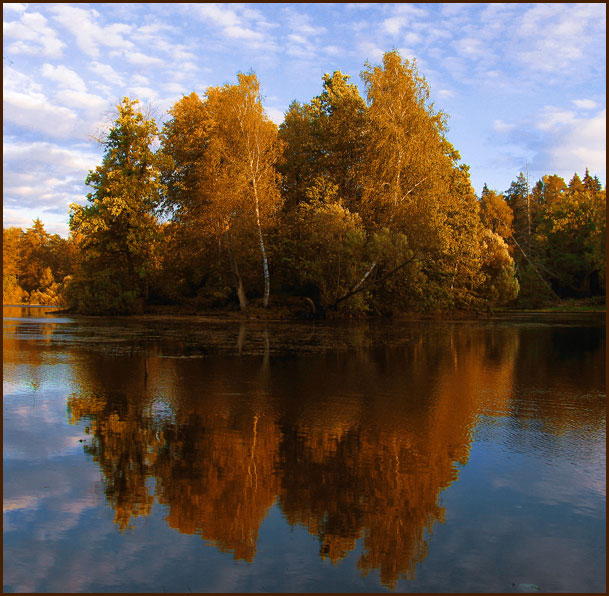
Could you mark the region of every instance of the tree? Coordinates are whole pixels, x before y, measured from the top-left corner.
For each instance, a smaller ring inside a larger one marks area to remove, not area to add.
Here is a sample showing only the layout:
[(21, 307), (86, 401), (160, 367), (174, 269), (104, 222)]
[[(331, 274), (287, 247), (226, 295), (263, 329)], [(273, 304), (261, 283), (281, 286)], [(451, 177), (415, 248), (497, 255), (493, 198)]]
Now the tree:
[[(465, 238), (479, 229), (479, 217), (466, 166), (458, 166), (459, 154), (445, 138), (446, 116), (431, 104), (429, 86), (417, 70), (416, 63), (401, 58), (397, 51), (385, 53), (382, 66), (367, 66), (362, 75), (367, 93), (369, 129), (363, 167), (362, 218), (369, 230), (379, 231), (384, 228), (405, 238), (409, 251), (404, 254), (402, 263), (385, 264), (384, 270), (406, 273), (405, 266), (414, 259), (419, 262), (419, 269), (433, 286), (439, 288), (444, 295), (451, 294), (450, 301), (455, 297), (455, 281), (460, 271), (474, 270), (479, 239)], [(384, 265), (377, 257), (366, 272), (366, 280), (375, 276), (386, 277), (377, 270)], [(421, 295), (431, 308), (430, 294), (429, 290)], [(471, 215), (471, 224), (463, 225)]]
[(306, 199), (308, 189), (317, 183), (320, 177), (325, 177), (328, 182), (337, 186), (337, 195), (351, 211), (358, 211), (362, 188), (361, 170), (366, 141), (367, 119), (367, 107), (356, 86), (349, 82), (350, 77), (336, 70), (332, 75), (325, 74), (323, 78), (323, 92), (309, 103), (302, 105), (296, 101), (291, 104), (279, 129), (280, 136), (284, 142), (284, 160), (277, 166), (282, 175), (282, 187), (287, 207), (291, 208)]
[(163, 278), (160, 284), (162, 293), (169, 299), (178, 301), (196, 297), (205, 292), (221, 292), (230, 282), (223, 279), (223, 252), (219, 249), (226, 229), (218, 208), (214, 208), (214, 195), (218, 190), (216, 172), (209, 153), (214, 123), (207, 103), (194, 92), (181, 98), (169, 111), (170, 118), (162, 128), (160, 153), (163, 197), (162, 204), (163, 212), (171, 218), (164, 230), (165, 248), (162, 255), (163, 263)]
[(161, 153), (163, 157), (160, 167), (163, 184), (163, 196), (162, 205), (165, 211), (171, 214), (174, 221), (178, 220), (184, 222), (190, 219), (197, 219), (209, 201), (206, 191), (206, 187), (209, 181), (206, 175), (206, 159), (211, 137), (213, 121), (207, 105), (195, 92), (181, 98), (169, 111), (171, 118), (165, 123), (161, 136)]
[(308, 189), (306, 199), (284, 216), (283, 221), (281, 252), (284, 269), (284, 279), (288, 279), (290, 286), (314, 301), (317, 310), (326, 313), (331, 306), (345, 313), (365, 312), (368, 307), (360, 294), (351, 299), (346, 294), (361, 277), (367, 262), (366, 245), (366, 232), (358, 215), (349, 211), (338, 197), (338, 187), (320, 176), (315, 184)]
[(157, 237), (158, 227), (155, 212), (159, 203), (159, 168), (158, 158), (152, 147), (157, 135), (156, 125), (152, 117), (137, 110), (138, 101), (125, 97), (117, 107), (117, 116), (107, 136), (100, 141), (105, 150), (102, 164), (88, 174), (85, 182), (94, 190), (87, 195), (88, 205), (71, 204), (70, 229), (82, 236), (80, 269), (73, 280), (68, 294), (74, 306), (81, 311), (94, 312), (132, 312), (137, 309), (141, 299), (147, 296), (149, 280), (154, 268), (153, 248)]
[(535, 185), (532, 192), (532, 200), (535, 206), (536, 212), (537, 214), (543, 206), (548, 205), (560, 199), (563, 193), (567, 190), (567, 186), (563, 178), (556, 175), (544, 175)]
[(513, 231), (512, 225), (514, 217), (511, 209), (506, 202), (502, 194), (498, 194), (495, 190), (489, 190), (485, 183), (480, 199), (480, 213), (482, 222), (489, 230), (505, 239), (511, 238)]
[(516, 180), (511, 183), (510, 187), (505, 193), (506, 200), (514, 215), (513, 223), (514, 227), (514, 237), (517, 242), (523, 249), (530, 250), (533, 231), (532, 227), (533, 219), (528, 183), (526, 178), (521, 171)]
[[(510, 187), (504, 194), (506, 201), (513, 213), (513, 233), (509, 240), (510, 244), (514, 247), (513, 251), (520, 289), (518, 297), (518, 306), (531, 307), (539, 306), (558, 297), (554, 292), (549, 282), (550, 273), (545, 269), (543, 248), (540, 244), (536, 231), (539, 212), (539, 206), (544, 200), (543, 193), (538, 192), (530, 193), (527, 179), (521, 171), (516, 180), (511, 183)], [(552, 181), (552, 190), (557, 190), (556, 181)], [(554, 192), (549, 192), (548, 197), (552, 196)]]
[[(238, 73), (238, 85), (227, 84), (219, 88), (208, 88), (207, 93), (207, 104), (214, 122), (209, 151), (210, 162), (218, 186), (212, 200), (229, 230), (234, 216), (251, 221), (255, 226), (262, 261), (264, 281), (263, 306), (267, 308), (270, 294), (270, 272), (263, 230), (270, 226), (281, 205), (278, 174), (274, 168), (282, 153), (276, 125), (265, 114), (262, 106), (259, 84), (255, 74)], [(236, 259), (233, 254), (231, 260), (235, 277), (240, 278), (236, 268)], [(227, 247), (230, 253), (236, 249), (230, 245), (230, 234), (227, 234)], [(244, 304), (240, 297), (242, 309)]]
[(27, 292), (20, 285), (20, 264), (21, 240), (24, 232), (19, 228), (14, 227), (3, 228), (3, 304), (20, 304), (27, 296)]
[(558, 292), (564, 295), (585, 296), (594, 293), (602, 293), (605, 277), (606, 209), (606, 192), (599, 188), (600, 184), (587, 174), (583, 183), (575, 173), (566, 191), (554, 200), (545, 204), (542, 210), (538, 227), (538, 238), (545, 251), (547, 269), (552, 272), (552, 279)]
[(518, 296), (520, 285), (516, 277), (515, 263), (508, 242), (513, 237), (513, 213), (502, 195), (493, 190), (489, 190), (485, 183), (480, 199), (480, 210), (482, 223), (485, 228), (482, 238), (482, 251), (483, 257), (482, 270), (485, 275), (482, 291), (483, 295), (491, 306), (501, 305), (513, 300)]
[(20, 283), (24, 290), (29, 293), (40, 288), (44, 276), (47, 278), (43, 281), (49, 281), (48, 274), (45, 276), (46, 270), (49, 264), (49, 248), (50, 234), (44, 229), (44, 225), (38, 217), (33, 222), (32, 226), (26, 230), (21, 239), (21, 245), (19, 266), (20, 272)]

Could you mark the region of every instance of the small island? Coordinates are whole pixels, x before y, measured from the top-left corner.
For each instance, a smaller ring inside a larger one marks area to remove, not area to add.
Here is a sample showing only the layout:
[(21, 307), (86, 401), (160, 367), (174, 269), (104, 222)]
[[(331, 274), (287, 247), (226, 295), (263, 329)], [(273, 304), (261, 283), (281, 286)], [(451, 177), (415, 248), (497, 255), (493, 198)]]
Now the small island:
[(71, 204), (69, 239), (47, 233), (39, 218), (25, 231), (14, 227), (3, 230), (3, 304), (62, 305), (72, 312), (98, 315), (215, 313), (224, 316), (280, 318), (391, 316), (412, 313), (482, 313), (502, 308), (605, 309), (606, 194), (598, 178), (587, 171), (582, 179), (576, 173), (568, 183), (557, 175), (544, 175), (532, 188), (522, 172), (504, 194), (486, 188), (476, 197), (465, 163), (446, 137), (447, 115), (433, 107), (427, 82), (413, 63), (393, 51), (385, 53), (381, 65), (366, 64), (362, 74), (366, 97), (339, 71), (323, 76), (322, 92), (308, 103), (292, 102), (279, 128), (266, 115), (255, 73), (238, 74), (236, 83), (207, 88), (203, 98), (194, 92), (175, 103), (161, 131), (149, 111), (127, 96), (117, 105), (115, 121), (100, 142), (105, 150), (102, 163), (86, 177), (88, 205)]

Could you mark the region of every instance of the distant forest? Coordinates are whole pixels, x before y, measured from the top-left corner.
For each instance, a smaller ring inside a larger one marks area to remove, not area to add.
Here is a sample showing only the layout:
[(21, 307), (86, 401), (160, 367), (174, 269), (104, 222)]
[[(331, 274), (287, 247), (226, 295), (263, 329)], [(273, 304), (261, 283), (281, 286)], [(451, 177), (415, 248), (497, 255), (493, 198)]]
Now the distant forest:
[(307, 103), (292, 102), (279, 128), (265, 114), (255, 73), (238, 74), (237, 83), (208, 88), (202, 98), (194, 92), (175, 103), (161, 131), (148, 110), (139, 109), (138, 100), (122, 99), (109, 132), (101, 140), (104, 150), (103, 162), (87, 175), (87, 205), (70, 205), (70, 237), (49, 234), (38, 219), (27, 229), (3, 228), (3, 304), (60, 304), (85, 314), (124, 314), (145, 312), (154, 307), (205, 311), (209, 309), (282, 309), (319, 316), (389, 315), (404, 312), (483, 311), (506, 305), (521, 308), (540, 307), (567, 298), (605, 296), (606, 195), (597, 176), (575, 174), (568, 183), (557, 175), (545, 175), (531, 188), (522, 172), (503, 194), (485, 187), (478, 198), (471, 185), (468, 167), (446, 137), (447, 117), (431, 103), (429, 86), (415, 65), (393, 51), (385, 54), (381, 65), (366, 64), (362, 74), (366, 99), (340, 70), (323, 76), (322, 93)]

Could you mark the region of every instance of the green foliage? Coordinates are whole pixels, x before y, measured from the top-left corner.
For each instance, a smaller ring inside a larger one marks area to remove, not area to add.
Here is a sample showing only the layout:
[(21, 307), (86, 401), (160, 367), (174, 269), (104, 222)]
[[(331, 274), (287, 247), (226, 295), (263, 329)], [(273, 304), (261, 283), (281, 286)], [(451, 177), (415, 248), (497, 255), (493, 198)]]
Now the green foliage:
[(116, 276), (115, 270), (96, 270), (95, 275), (87, 275), (77, 274), (71, 279), (66, 280), (66, 284), (62, 294), (64, 299), (73, 309), (82, 314), (109, 315), (136, 314), (142, 312), (143, 302), (134, 288), (125, 285), (124, 280)]
[(557, 297), (553, 291), (550, 284), (543, 277), (535, 266), (530, 263), (525, 262), (517, 267), (518, 281), (520, 289), (515, 305), (520, 308), (537, 308), (556, 301)]
[(430, 88), (413, 61), (403, 60), (396, 50), (385, 54), (380, 65), (367, 64), (362, 74), (366, 99), (340, 70), (323, 76), (321, 93), (307, 103), (292, 103), (279, 130), (264, 112), (257, 76), (239, 73), (237, 83), (208, 88), (202, 99), (194, 92), (175, 103), (160, 136), (160, 149), (153, 151), (158, 132), (154, 120), (137, 109), (137, 102), (125, 98), (117, 107), (117, 116), (102, 144), (105, 150), (102, 162), (85, 180), (92, 190), (87, 205), (71, 205), (69, 240), (48, 234), (39, 219), (25, 232), (15, 228), (4, 230), (3, 300), (69, 304), (81, 313), (119, 314), (140, 312), (146, 303), (168, 303), (202, 308), (239, 303), (241, 309), (259, 298), (266, 307), (271, 289), (288, 294), (295, 304), (305, 296), (326, 316), (386, 315), (405, 310), (485, 309), (507, 304), (534, 308), (567, 296), (601, 295), (605, 281), (606, 201), (600, 182), (587, 171), (582, 181), (576, 174), (568, 185), (557, 175), (544, 176), (531, 190), (522, 172), (503, 195), (484, 187), (479, 201), (472, 188), (468, 169), (446, 137), (447, 117), (430, 102)]
[[(105, 151), (102, 165), (90, 172), (85, 182), (94, 189), (87, 196), (89, 206), (71, 205), (70, 229), (82, 237), (79, 247), (81, 252), (81, 269), (77, 278), (85, 280), (84, 284), (75, 284), (69, 295), (75, 308), (87, 308), (92, 303), (87, 290), (81, 301), (74, 292), (82, 290), (87, 283), (101, 291), (114, 292), (116, 283), (121, 289), (118, 296), (99, 296), (100, 305), (109, 304), (113, 313), (120, 304), (125, 304), (126, 312), (131, 312), (131, 295), (139, 298), (147, 295), (149, 282), (157, 261), (154, 254), (154, 245), (158, 238), (158, 225), (155, 214), (160, 198), (159, 159), (151, 148), (157, 133), (155, 121), (134, 108), (138, 102), (125, 98), (117, 107), (117, 116), (106, 138), (102, 141)], [(99, 277), (113, 276), (113, 283), (99, 283)]]
[[(321, 182), (309, 191), (308, 195), (310, 202), (302, 202), (286, 221), (286, 227), (282, 243), (283, 267), (291, 275), (289, 281), (300, 288), (308, 288), (320, 308), (325, 311), (334, 306), (335, 302), (352, 288), (364, 272), (368, 263), (365, 255), (366, 243), (366, 233), (358, 215), (352, 213), (338, 201), (333, 200), (336, 195), (337, 186), (331, 187), (322, 195)], [(368, 309), (363, 295), (359, 294), (343, 301), (336, 307), (341, 313), (361, 313)]]
[(568, 188), (552, 201), (544, 204), (537, 229), (539, 241), (545, 250), (546, 268), (552, 272), (552, 279), (562, 287), (576, 293), (589, 294), (592, 275), (597, 275), (600, 287), (604, 286), (606, 266), (605, 261), (606, 226), (606, 193), (598, 188), (597, 182), (587, 175), (588, 187), (580, 181), (576, 174), (571, 181)]
[(356, 86), (349, 82), (350, 77), (336, 70), (332, 75), (325, 74), (323, 78), (323, 92), (309, 103), (302, 105), (297, 102), (292, 103), (279, 129), (279, 133), (284, 145), (283, 161), (277, 166), (282, 176), (282, 188), (287, 207), (291, 208), (306, 199), (307, 190), (322, 176), (336, 186), (337, 191), (349, 209), (354, 212), (358, 211), (362, 192), (361, 170), (366, 146), (367, 116), (366, 106)]

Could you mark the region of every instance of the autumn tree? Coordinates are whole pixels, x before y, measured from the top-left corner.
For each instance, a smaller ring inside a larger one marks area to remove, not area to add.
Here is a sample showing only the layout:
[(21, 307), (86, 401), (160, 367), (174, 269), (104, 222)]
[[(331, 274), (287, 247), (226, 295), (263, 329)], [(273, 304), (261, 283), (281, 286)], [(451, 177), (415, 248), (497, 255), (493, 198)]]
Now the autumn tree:
[(506, 239), (511, 237), (513, 233), (513, 212), (502, 195), (493, 190), (488, 189), (488, 187), (485, 183), (480, 198), (480, 214), (483, 225), (491, 231)]
[[(261, 258), (264, 282), (263, 305), (267, 308), (270, 294), (270, 272), (264, 231), (271, 226), (281, 204), (278, 176), (275, 167), (282, 152), (276, 125), (265, 114), (262, 104), (259, 84), (255, 74), (238, 73), (238, 84), (207, 89), (207, 104), (213, 119), (213, 128), (209, 152), (209, 161), (217, 186), (217, 191), (212, 198), (216, 211), (221, 213), (226, 226), (231, 226), (230, 221), (235, 216), (252, 224), (255, 230)], [(235, 251), (240, 247), (231, 246), (233, 268), (236, 264)]]
[(483, 257), (482, 268), (485, 278), (483, 285), (482, 292), (486, 300), (491, 306), (504, 304), (513, 300), (518, 296), (520, 286), (516, 277), (516, 271), (511, 249), (508, 243), (513, 234), (513, 213), (502, 195), (488, 188), (485, 183), (480, 198), (480, 211), (481, 221), (484, 227), (482, 239), (482, 253)]
[(19, 228), (13, 226), (8, 228), (3, 228), (3, 304), (19, 304), (27, 297), (27, 293), (20, 285), (20, 259), (21, 239), (24, 232)]
[(528, 182), (524, 174), (520, 172), (516, 180), (512, 181), (509, 189), (505, 192), (505, 196), (507, 203), (512, 210), (514, 217), (513, 223), (514, 227), (514, 239), (522, 249), (526, 251), (531, 249), (531, 242), (534, 231), (534, 218)]
[(567, 185), (562, 177), (555, 175), (544, 175), (534, 186), (531, 193), (533, 202), (535, 206), (537, 215), (542, 208), (560, 199), (563, 194), (567, 189)]
[[(403, 60), (396, 51), (385, 53), (382, 66), (368, 65), (362, 74), (367, 94), (365, 103), (343, 73), (324, 76), (324, 92), (307, 104), (292, 103), (279, 131), (287, 146), (281, 168), (284, 175), (284, 191), (288, 213), (296, 205), (306, 203), (308, 207), (296, 209), (301, 235), (291, 234), (287, 244), (307, 245), (307, 235), (315, 236), (314, 249), (298, 261), (310, 274), (309, 281), (316, 286), (326, 308), (334, 309), (349, 299), (354, 308), (366, 310), (365, 305), (384, 313), (389, 305), (406, 308), (416, 305), (433, 308), (443, 305), (470, 306), (484, 300), (479, 293), (485, 276), (482, 272), (483, 229), (467, 166), (459, 164), (460, 156), (446, 138), (446, 116), (436, 110), (430, 100), (430, 88), (413, 63)], [(335, 234), (318, 234), (321, 213), (330, 218), (329, 211), (339, 218), (331, 220)], [(338, 246), (357, 229), (358, 238), (364, 237), (364, 248)], [(334, 300), (328, 304), (328, 277), (334, 278)], [(339, 221), (351, 229), (350, 234), (339, 232), (335, 225)], [(312, 200), (321, 194), (324, 201)]]
[(49, 265), (49, 248), (50, 234), (44, 229), (44, 225), (38, 217), (33, 222), (32, 226), (26, 230), (21, 239), (21, 245), (19, 266), (20, 270), (20, 281), (23, 288), (28, 293), (40, 288), (43, 285), (48, 286), (53, 280)]
[(367, 305), (361, 294), (339, 301), (361, 277), (367, 262), (367, 234), (359, 215), (347, 209), (338, 194), (338, 186), (321, 176), (306, 190), (305, 199), (284, 215), (282, 222), (280, 248), (280, 257), (283, 268), (283, 278), (289, 285), (314, 302), (316, 312), (326, 313), (333, 305), (338, 312), (367, 312)]
[(277, 166), (282, 175), (282, 186), (287, 208), (307, 200), (307, 192), (322, 177), (337, 187), (337, 195), (351, 211), (358, 211), (362, 188), (361, 171), (366, 141), (367, 111), (365, 102), (359, 93), (357, 86), (349, 82), (350, 77), (336, 70), (332, 75), (323, 75), (323, 92), (308, 103), (292, 102), (279, 129), (280, 136), (284, 143), (283, 161)]
[(520, 172), (517, 178), (510, 185), (509, 189), (505, 191), (504, 196), (513, 214), (513, 232), (508, 242), (513, 248), (513, 253), (520, 288), (517, 305), (524, 307), (535, 307), (558, 298), (553, 290), (549, 281), (549, 274), (544, 265), (543, 249), (538, 240), (536, 230), (540, 205), (545, 200), (538, 190), (533, 193), (530, 192), (528, 181), (524, 174)]
[(362, 217), (369, 229), (378, 232), (386, 228), (390, 236), (406, 238), (406, 247), (395, 262), (383, 263), (382, 253), (373, 259), (363, 284), (384, 278), (389, 271), (405, 275), (407, 266), (414, 260), (419, 276), (415, 283), (429, 286), (419, 296), (428, 307), (434, 307), (430, 292), (434, 287), (439, 290), (438, 301), (460, 302), (455, 281), (467, 278), (466, 284), (472, 292), (476, 283), (480, 224), (475, 199), (466, 166), (459, 165), (460, 155), (446, 139), (446, 115), (436, 110), (430, 100), (430, 89), (424, 77), (419, 74), (416, 63), (402, 59), (397, 51), (385, 53), (382, 65), (368, 65), (362, 74), (367, 93), (369, 129), (363, 166)]
[(117, 107), (117, 116), (108, 134), (101, 142), (105, 151), (102, 164), (89, 172), (85, 183), (94, 190), (87, 195), (88, 205), (71, 204), (70, 229), (83, 237), (80, 243), (81, 259), (80, 268), (70, 286), (68, 296), (73, 306), (79, 310), (93, 313), (110, 312), (122, 313), (137, 310), (139, 301), (148, 295), (149, 281), (155, 264), (154, 249), (158, 228), (155, 212), (159, 202), (158, 158), (153, 149), (157, 133), (155, 121), (150, 115), (137, 110), (138, 102), (125, 97)]
[(175, 302), (199, 296), (201, 292), (218, 292), (231, 283), (223, 280), (221, 244), (224, 230), (219, 217), (213, 213), (213, 194), (216, 188), (215, 172), (210, 161), (209, 150), (213, 125), (213, 121), (206, 102), (194, 92), (181, 98), (169, 111), (170, 118), (166, 121), (161, 134), (161, 173), (163, 194), (161, 203), (163, 212), (169, 221), (164, 230), (165, 249), (162, 255), (163, 277), (160, 286), (165, 297)]
[(566, 188), (550, 201), (545, 202), (541, 210), (539, 224), (537, 228), (538, 239), (544, 250), (545, 268), (551, 273), (550, 278), (558, 292), (566, 296), (583, 296), (603, 293), (605, 280), (606, 208), (606, 194), (597, 179), (592, 178), (587, 171), (583, 182), (576, 173)]

